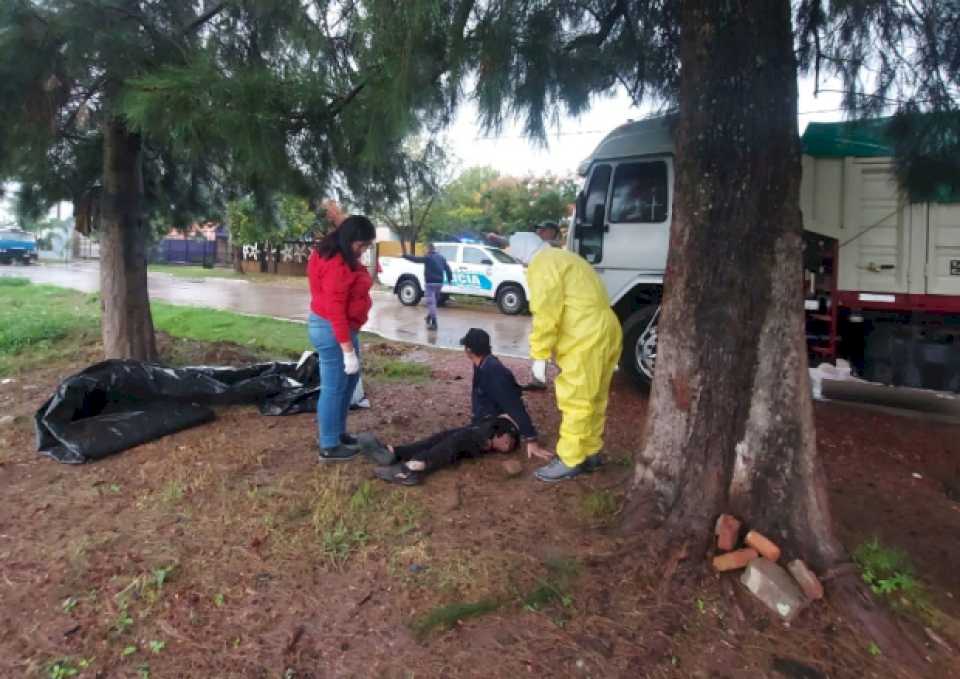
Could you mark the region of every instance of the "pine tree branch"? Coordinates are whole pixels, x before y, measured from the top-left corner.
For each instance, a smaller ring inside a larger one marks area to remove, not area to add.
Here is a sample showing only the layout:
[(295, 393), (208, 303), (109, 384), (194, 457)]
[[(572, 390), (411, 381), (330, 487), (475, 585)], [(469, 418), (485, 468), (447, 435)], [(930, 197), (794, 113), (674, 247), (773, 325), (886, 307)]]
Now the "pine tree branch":
[(599, 30), (595, 33), (582, 35), (577, 37), (564, 47), (565, 51), (570, 52), (585, 46), (599, 47), (606, 41), (619, 19), (627, 17), (627, 8), (624, 0), (617, 0), (607, 15), (600, 20), (600, 25)]
[(88, 102), (100, 89), (106, 82), (107, 76), (103, 75), (98, 78), (86, 92), (81, 100), (80, 104), (69, 115), (62, 128), (65, 131), (72, 127), (79, 113), (85, 106)]
[(191, 33), (202, 26), (223, 11), (228, 3), (226, 2), (220, 2), (188, 24), (181, 31), (184, 36)]

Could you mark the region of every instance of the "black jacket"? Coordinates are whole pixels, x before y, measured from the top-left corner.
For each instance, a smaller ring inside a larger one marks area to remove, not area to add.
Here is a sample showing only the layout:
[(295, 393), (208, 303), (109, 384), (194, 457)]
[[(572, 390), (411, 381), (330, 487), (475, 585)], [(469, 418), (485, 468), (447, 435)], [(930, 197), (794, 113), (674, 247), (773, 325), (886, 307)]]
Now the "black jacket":
[(424, 274), (425, 283), (430, 284), (444, 284), (444, 274), (445, 272), (448, 280), (452, 281), (453, 274), (445, 258), (437, 252), (433, 252), (421, 257), (409, 255), (404, 255), (404, 259), (417, 263), (424, 264), (425, 269)]
[(494, 356), (490, 355), (485, 358), (479, 366), (475, 366), (474, 371), (472, 391), (472, 409), (473, 423), (477, 424), (489, 418), (505, 414), (511, 417), (517, 425), (521, 437), (528, 440), (537, 438), (537, 433), (523, 402), (521, 390), (512, 372)]

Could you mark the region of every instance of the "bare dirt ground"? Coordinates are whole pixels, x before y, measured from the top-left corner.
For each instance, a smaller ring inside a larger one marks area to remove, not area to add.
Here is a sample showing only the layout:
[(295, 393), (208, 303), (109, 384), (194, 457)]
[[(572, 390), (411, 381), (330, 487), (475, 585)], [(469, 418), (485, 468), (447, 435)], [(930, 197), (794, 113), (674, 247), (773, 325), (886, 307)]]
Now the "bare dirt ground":
[[(532, 480), (533, 463), (523, 459), (524, 474), (509, 478), (501, 464), (508, 456), (492, 456), (437, 473), (420, 488), (403, 489), (378, 483), (366, 461), (317, 465), (313, 417), (265, 418), (252, 407), (222, 408), (216, 421), (84, 466), (63, 466), (35, 454), (31, 417), (63, 377), (98, 359), (95, 345), (73, 359), (0, 386), (0, 413), (16, 416), (0, 433), (0, 677), (676, 677), (891, 677), (882, 655), (823, 602), (810, 607), (787, 629), (713, 575), (664, 593), (655, 563), (643, 552), (611, 557), (622, 543), (615, 516), (631, 471), (630, 456), (642, 435), (646, 400), (625, 383), (615, 383), (607, 438), (610, 463), (599, 473), (554, 488)], [(960, 614), (960, 505), (943, 492), (958, 464), (960, 427), (826, 403), (817, 405), (819, 436), (838, 531), (849, 549), (874, 536), (908, 551), (933, 605), (943, 612), (936, 634), (957, 647), (955, 620)], [(429, 364), (431, 380), (365, 379), (373, 408), (350, 415), (353, 431), (376, 430), (386, 441), (404, 441), (468, 419), (470, 369), (460, 354), (377, 344), (367, 350)], [(183, 363), (244, 363), (252, 358), (238, 348), (163, 341), (165, 355)], [(551, 394), (532, 394), (526, 399), (541, 430), (554, 433), (559, 421)], [(931, 650), (930, 677), (960, 676), (956, 660)]]

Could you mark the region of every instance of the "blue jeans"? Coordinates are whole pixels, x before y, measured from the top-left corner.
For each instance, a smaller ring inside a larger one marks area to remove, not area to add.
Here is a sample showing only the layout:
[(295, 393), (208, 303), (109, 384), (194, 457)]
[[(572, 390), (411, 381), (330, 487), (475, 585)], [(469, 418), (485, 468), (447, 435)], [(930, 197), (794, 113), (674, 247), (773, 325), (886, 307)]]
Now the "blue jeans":
[[(350, 402), (361, 374), (347, 375), (344, 371), (343, 352), (334, 334), (332, 326), (327, 320), (311, 312), (308, 321), (308, 330), (309, 338), (319, 355), (319, 370), (321, 385), (317, 408), (317, 422), (319, 434), (319, 443), (322, 448), (334, 448), (340, 444), (341, 435), (346, 433), (346, 421)], [(351, 341), (359, 358), (359, 341), (357, 332), (351, 332)]]

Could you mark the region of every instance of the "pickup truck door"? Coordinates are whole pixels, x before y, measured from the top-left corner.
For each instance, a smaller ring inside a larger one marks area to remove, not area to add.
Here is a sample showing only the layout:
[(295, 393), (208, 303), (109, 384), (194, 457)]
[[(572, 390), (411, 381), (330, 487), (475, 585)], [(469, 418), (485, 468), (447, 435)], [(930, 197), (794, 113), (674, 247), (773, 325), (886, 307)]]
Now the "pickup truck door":
[(457, 265), (459, 258), (459, 246), (455, 245), (436, 245), (437, 252), (445, 258), (449, 266), (454, 277), (442, 288), (442, 292), (449, 293), (453, 293), (460, 292), (457, 286), (456, 281)]
[(463, 245), (461, 249), (461, 259), (455, 271), (455, 276), (462, 293), (492, 297), (494, 293), (493, 282), (493, 268), (494, 264), (493, 257), (484, 249), (478, 246), (468, 245)]

